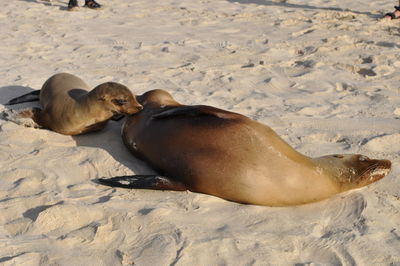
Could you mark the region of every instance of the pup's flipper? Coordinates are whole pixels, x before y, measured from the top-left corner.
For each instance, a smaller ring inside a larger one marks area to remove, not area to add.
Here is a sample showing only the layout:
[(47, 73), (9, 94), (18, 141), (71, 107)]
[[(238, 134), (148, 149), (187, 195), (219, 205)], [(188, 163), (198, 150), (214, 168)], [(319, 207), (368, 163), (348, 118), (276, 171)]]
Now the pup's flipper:
[(40, 94), (40, 90), (36, 90), (18, 97), (12, 99), (8, 101), (5, 105), (13, 105), (28, 102), (39, 101), (40, 97), (39, 99)]
[(97, 179), (98, 182), (102, 184), (114, 187), (119, 187), (137, 189), (144, 189), (163, 190), (167, 190), (182, 191), (187, 190), (187, 187), (183, 184), (170, 178), (165, 176), (153, 175), (134, 175), (130, 176), (120, 176), (106, 179), (102, 178)]

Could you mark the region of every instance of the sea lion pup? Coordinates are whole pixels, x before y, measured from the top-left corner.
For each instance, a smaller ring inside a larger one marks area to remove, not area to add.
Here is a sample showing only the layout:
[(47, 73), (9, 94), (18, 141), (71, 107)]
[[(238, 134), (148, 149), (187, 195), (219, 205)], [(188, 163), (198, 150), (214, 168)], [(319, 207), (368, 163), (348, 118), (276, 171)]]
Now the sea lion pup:
[(342, 192), (364, 186), (379, 180), (389, 173), (391, 166), (391, 161), (370, 159), (366, 156), (354, 154), (346, 155), (330, 155), (317, 158), (312, 158), (302, 155), (291, 147), (270, 128), (245, 116), (208, 106), (184, 106), (175, 101), (166, 91), (154, 90), (137, 97), (144, 107), (143, 111), (127, 118), (122, 130), (123, 142), (133, 154), (149, 163), (153, 168), (166, 176), (124, 176), (107, 179), (100, 179), (99, 182), (107, 185), (133, 188), (179, 190), (188, 190), (212, 195), (236, 202), (272, 206), (285, 206), (302, 204), (321, 200)]
[(56, 132), (67, 135), (76, 135), (92, 131), (96, 131), (104, 128), (110, 118), (119, 114), (134, 114), (143, 108), (137, 101), (135, 97), (127, 87), (121, 84), (113, 82), (107, 82), (99, 85), (92, 90), (83, 80), (71, 74), (65, 73), (60, 73), (52, 76), (45, 82), (40, 91), (34, 91), (16, 98), (9, 101), (8, 104), (15, 104), (29, 101), (40, 100), (41, 109), (35, 108), (20, 112), (18, 116), (23, 118), (30, 117), (41, 127), (50, 129)]

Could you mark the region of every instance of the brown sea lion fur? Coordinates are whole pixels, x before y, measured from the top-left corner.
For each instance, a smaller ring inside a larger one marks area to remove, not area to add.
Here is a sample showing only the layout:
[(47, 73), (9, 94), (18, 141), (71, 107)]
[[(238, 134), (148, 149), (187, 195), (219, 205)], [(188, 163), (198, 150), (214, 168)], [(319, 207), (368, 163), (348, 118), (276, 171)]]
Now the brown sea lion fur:
[(387, 160), (375, 160), (359, 154), (339, 155), (330, 155), (317, 158), (310, 158), (296, 151), (281, 138), (269, 127), (242, 115), (209, 106), (184, 106), (175, 101), (166, 91), (154, 90), (137, 97), (144, 108), (141, 112), (129, 117), (123, 126), (122, 135), (125, 144), (134, 155), (146, 161), (163, 176), (127, 176), (98, 180), (104, 184), (134, 188), (188, 190), (213, 195), (229, 200), (244, 203), (273, 206), (285, 206), (301, 204), (322, 200), (339, 193), (364, 186), (383, 178), (390, 171), (391, 163)]
[[(137, 101), (135, 97), (127, 87), (121, 84), (113, 82), (107, 82), (99, 85), (92, 89), (80, 78), (71, 74), (65, 73), (60, 73), (54, 75), (47, 80), (41, 88), (39, 97), (41, 109), (36, 108), (27, 110), (20, 112), (19, 116), (24, 118), (31, 117), (40, 127), (47, 128), (59, 133), (67, 135), (76, 135), (88, 132), (102, 129), (111, 117), (118, 114), (134, 114), (143, 108)], [(9, 101), (13, 104), (22, 102), (17, 99)], [(36, 91), (30, 94), (37, 94)], [(18, 98), (24, 98), (24, 95)]]

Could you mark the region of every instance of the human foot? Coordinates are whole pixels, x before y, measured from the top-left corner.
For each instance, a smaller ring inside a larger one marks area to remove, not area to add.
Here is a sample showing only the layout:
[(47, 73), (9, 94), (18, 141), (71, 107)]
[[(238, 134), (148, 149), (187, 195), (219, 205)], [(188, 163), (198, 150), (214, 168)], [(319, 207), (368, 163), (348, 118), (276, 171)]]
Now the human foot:
[(392, 20), (395, 19), (399, 19), (400, 17), (400, 6), (396, 6), (393, 8), (397, 9), (393, 12), (390, 12), (385, 14), (383, 18)]
[(79, 7), (77, 1), (78, 0), (70, 0), (68, 4), (68, 11), (72, 11), (78, 9)]
[(85, 7), (87, 7), (93, 9), (100, 9), (101, 7), (101, 5), (95, 1), (93, 0), (86, 0), (85, 3)]

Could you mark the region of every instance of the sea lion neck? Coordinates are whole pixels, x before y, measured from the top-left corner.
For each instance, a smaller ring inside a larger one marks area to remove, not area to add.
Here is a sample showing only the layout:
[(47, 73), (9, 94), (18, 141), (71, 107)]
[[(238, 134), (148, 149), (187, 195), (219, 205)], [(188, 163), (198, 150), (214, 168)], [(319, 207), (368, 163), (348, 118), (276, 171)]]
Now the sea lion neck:
[(108, 94), (110, 90), (106, 88), (108, 83), (104, 83), (97, 86), (93, 89), (77, 98), (76, 104), (77, 104), (76, 108), (84, 113), (95, 114), (98, 119), (108, 119), (113, 116), (113, 112), (108, 106), (106, 99)]
[(96, 109), (98, 105), (101, 104), (103, 94), (97, 87), (92, 90), (84, 94), (80, 95), (81, 96), (77, 98), (77, 102), (78, 106), (82, 106), (91, 107), (96, 106)]

